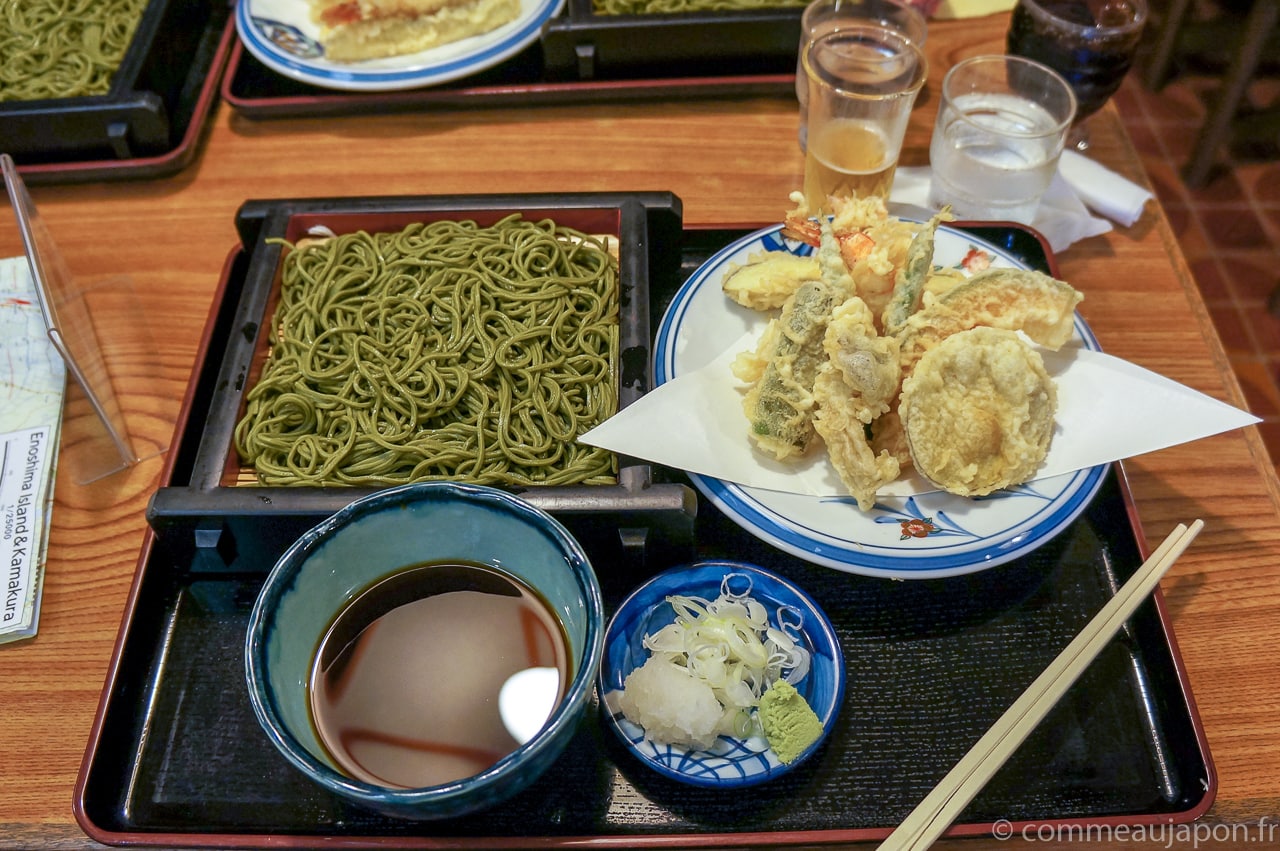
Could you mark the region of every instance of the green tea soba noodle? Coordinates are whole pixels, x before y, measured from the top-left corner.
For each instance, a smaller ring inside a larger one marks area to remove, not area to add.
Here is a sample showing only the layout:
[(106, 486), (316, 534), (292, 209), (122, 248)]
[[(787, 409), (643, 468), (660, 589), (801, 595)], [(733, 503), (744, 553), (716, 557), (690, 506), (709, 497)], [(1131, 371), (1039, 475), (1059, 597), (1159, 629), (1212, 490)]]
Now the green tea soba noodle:
[(529, 222), (516, 215), (487, 228), (466, 220), (413, 225), (398, 233), (351, 233), (293, 247), (285, 256), (280, 297), (269, 334), (270, 352), (234, 434), (237, 450), (262, 484), (375, 486), (444, 479), (500, 486), (614, 482), (613, 454), (577, 442), (575, 438), (616, 412), (619, 292), (616, 262), (601, 241), (549, 221)]
[(98, 95), (108, 93), (112, 78), (123, 59), (148, 0), (0, 0), (0, 102)]
[(592, 9), (595, 14), (621, 15), (626, 14), (652, 14), (781, 8), (805, 6), (808, 0), (592, 0)]

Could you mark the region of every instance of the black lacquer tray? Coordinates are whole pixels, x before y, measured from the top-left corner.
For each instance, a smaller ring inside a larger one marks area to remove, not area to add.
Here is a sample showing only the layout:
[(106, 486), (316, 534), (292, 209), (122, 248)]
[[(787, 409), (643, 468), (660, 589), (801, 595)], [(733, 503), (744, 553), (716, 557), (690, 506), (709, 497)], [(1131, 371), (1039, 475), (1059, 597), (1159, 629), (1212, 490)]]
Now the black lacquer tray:
[[(789, 577), (814, 596), (836, 625), (850, 676), (838, 725), (817, 755), (802, 768), (745, 796), (676, 785), (639, 766), (604, 730), (593, 708), (567, 752), (545, 777), (507, 804), (472, 817), (428, 823), (397, 821), (352, 807), (315, 789), (276, 754), (254, 720), (243, 682), (243, 642), (248, 613), (266, 570), (292, 539), (324, 515), (276, 504), (239, 504), (170, 524), (154, 513), (75, 794), (76, 819), (92, 838), (106, 843), (167, 846), (534, 847), (579, 845), (686, 846), (810, 844), (882, 838), (917, 804), (1140, 564), (1143, 554), (1121, 466), (1114, 465), (1094, 502), (1067, 530), (1027, 557), (989, 570), (948, 579), (897, 581), (851, 575), (799, 561), (747, 534), (702, 500), (693, 524), (647, 527), (648, 515), (637, 514), (635, 529), (609, 515), (586, 541), (610, 608), (654, 571), (698, 557), (730, 557), (751, 561)], [(1153, 824), (1191, 821), (1210, 806), (1217, 785), (1211, 760), (1159, 592), (1136, 615), (962, 815), (952, 834), (989, 834), (995, 823)], [(238, 249), (230, 254), (170, 463), (167, 482), (180, 486), (192, 467), (219, 364), (208, 361), (234, 329), (230, 298), (247, 274), (247, 253)], [(650, 283), (652, 325), (686, 275), (743, 230), (685, 230), (651, 246), (651, 252), (678, 252), (680, 267), (656, 265)], [(988, 227), (976, 232), (1041, 269), (1050, 265), (1038, 236), (1016, 227)], [(656, 468), (655, 483), (683, 484), (680, 472)], [(588, 512), (571, 518), (585, 531), (595, 522)]]
[[(375, 488), (266, 487), (244, 463), (235, 448), (234, 432), (268, 350), (270, 321), (278, 295), (282, 240), (295, 241), (318, 225), (337, 233), (398, 231), (410, 223), (465, 219), (486, 227), (516, 212), (527, 221), (549, 220), (611, 241), (617, 247), (620, 278), (617, 405), (624, 409), (651, 387), (651, 314), (648, 281), (676, 273), (680, 256), (654, 249), (680, 240), (682, 210), (679, 199), (667, 192), (452, 195), (252, 200), (243, 203), (235, 219), (242, 246), (248, 247), (245, 271), (219, 297), (231, 324), (202, 360), (210, 375), (200, 383), (208, 388), (207, 412), (200, 416), (192, 456), (153, 497), (149, 517), (157, 529), (203, 522), (207, 531), (216, 517), (287, 512), (298, 514), (330, 513)], [(620, 456), (614, 484), (539, 486), (521, 492), (535, 506), (558, 512), (582, 539), (617, 538), (617, 527), (642, 528), (656, 536), (690, 537), (694, 496), (686, 486), (654, 482), (650, 463)], [(240, 534), (229, 519), (225, 524), (229, 538), (254, 537), (256, 533)]]
[(163, 177), (178, 172), (194, 159), (235, 37), (230, 4), (224, 0), (152, 0), (107, 95), (0, 103), (0, 146), (12, 156), (27, 184)]
[(669, 63), (658, 74), (652, 68), (631, 68), (615, 74), (599, 73), (588, 79), (550, 74), (544, 66), (542, 46), (537, 43), (513, 57), (489, 69), (456, 81), (419, 89), (388, 92), (353, 92), (325, 89), (282, 76), (258, 61), (236, 40), (221, 88), (221, 97), (239, 114), (252, 119), (387, 113), (433, 109), (455, 109), (503, 105), (528, 106), (629, 101), (695, 97), (794, 96), (794, 56), (788, 61), (728, 61), (716, 64), (677, 62)]
[(610, 14), (595, 11), (592, 0), (567, 0), (563, 12), (546, 23), (540, 40), (546, 73), (549, 79), (591, 79), (661, 77), (670, 75), (673, 67), (688, 76), (721, 75), (728, 66), (740, 73), (783, 73), (795, 71), (803, 6), (629, 14)]

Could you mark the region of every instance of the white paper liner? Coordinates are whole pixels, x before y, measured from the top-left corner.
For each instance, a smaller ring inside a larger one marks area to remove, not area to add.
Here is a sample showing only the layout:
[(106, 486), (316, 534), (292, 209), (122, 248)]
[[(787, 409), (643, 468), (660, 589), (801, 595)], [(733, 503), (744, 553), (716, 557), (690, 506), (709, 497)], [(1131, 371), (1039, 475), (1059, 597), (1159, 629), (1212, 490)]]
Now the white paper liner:
[[(746, 388), (732, 376), (730, 365), (738, 352), (754, 349), (756, 334), (752, 331), (703, 368), (684, 374), (658, 387), (580, 438), (585, 443), (671, 467), (752, 487), (817, 496), (837, 496), (847, 492), (821, 449), (799, 463), (780, 463), (753, 449), (741, 403)], [(1258, 417), (1121, 359), (1072, 344), (1055, 353), (1041, 349), (1046, 368), (1057, 384), (1059, 403), (1055, 431), (1048, 456), (1036, 478), (1044, 478), (1147, 453), (1259, 422)], [(914, 472), (882, 489), (881, 496), (905, 496), (937, 490)]]

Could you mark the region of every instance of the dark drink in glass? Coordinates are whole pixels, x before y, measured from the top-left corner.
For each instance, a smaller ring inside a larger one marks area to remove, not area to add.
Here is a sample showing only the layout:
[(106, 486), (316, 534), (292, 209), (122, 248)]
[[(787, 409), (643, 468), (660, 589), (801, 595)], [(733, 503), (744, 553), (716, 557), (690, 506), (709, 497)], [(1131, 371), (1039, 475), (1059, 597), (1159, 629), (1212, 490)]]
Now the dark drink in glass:
[(1104, 105), (1117, 90), (1131, 66), (1147, 15), (1146, 0), (1019, 0), (1013, 11), (1007, 38), (1007, 52), (1035, 60), (1058, 71), (1073, 88), (1078, 100), (1077, 125)]

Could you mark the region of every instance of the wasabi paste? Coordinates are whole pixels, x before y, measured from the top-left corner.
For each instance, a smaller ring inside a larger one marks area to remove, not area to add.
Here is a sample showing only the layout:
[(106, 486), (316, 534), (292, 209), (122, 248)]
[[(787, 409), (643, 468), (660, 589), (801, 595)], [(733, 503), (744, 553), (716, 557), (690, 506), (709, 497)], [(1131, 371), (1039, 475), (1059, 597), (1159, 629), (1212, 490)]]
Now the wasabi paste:
[(761, 697), (758, 709), (758, 718), (770, 746), (784, 764), (789, 764), (820, 738), (823, 732), (822, 722), (803, 697), (788, 683), (781, 679), (774, 682)]

